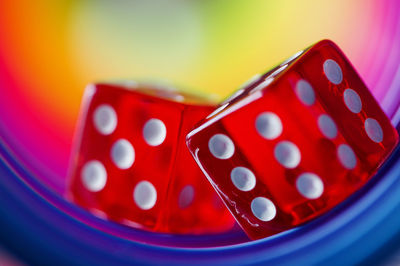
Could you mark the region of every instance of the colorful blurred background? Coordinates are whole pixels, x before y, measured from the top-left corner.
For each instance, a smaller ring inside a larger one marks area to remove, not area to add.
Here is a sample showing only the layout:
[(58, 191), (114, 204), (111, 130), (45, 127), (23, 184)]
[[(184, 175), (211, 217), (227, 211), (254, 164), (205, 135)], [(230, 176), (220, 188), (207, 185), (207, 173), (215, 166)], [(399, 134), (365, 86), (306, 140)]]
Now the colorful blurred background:
[(332, 1), (294, 0), (272, 1), (257, 0), (239, 1), (208, 0), (198, 1), (171, 0), (129, 1), (5, 1), (0, 1), (0, 137), (14, 157), (44, 184), (58, 193), (64, 193), (65, 180), (76, 121), (84, 88), (90, 82), (119, 79), (155, 79), (168, 80), (188, 90), (212, 94), (218, 99), (222, 99), (255, 74), (267, 70), (298, 51), (324, 38), (331, 39), (342, 48), (392, 120), (395, 125), (400, 121), (400, 114), (397, 110), (400, 100), (400, 2), (396, 0), (342, 0)]
[(266, 1), (262, 0), (238, 1), (189, 1), (177, 0), (169, 1), (158, 0), (154, 1), (0, 1), (0, 108), (1, 118), (0, 125), (1, 135), (24, 164), (34, 171), (47, 174), (43, 181), (58, 192), (63, 191), (70, 150), (81, 98), (86, 85), (94, 81), (131, 78), (169, 80), (185, 88), (215, 95), (220, 99), (225, 97), (254, 74), (264, 71), (300, 50), (323, 38), (332, 39), (343, 49), (384, 107), (388, 115), (393, 115), (396, 103), (391, 103), (394, 94), (400, 94), (396, 86), (400, 81), (400, 27), (399, 23), (400, 5), (398, 1), (361, 0), (319, 1)]

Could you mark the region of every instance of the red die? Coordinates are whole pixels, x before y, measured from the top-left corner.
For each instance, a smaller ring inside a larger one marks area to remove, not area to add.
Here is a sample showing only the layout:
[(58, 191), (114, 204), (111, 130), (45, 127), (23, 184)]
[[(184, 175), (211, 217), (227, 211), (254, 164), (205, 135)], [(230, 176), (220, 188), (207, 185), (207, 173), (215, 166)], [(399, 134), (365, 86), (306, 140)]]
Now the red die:
[(296, 226), (324, 213), (345, 199), (367, 182), (394, 148), (398, 141), (398, 135), (394, 128), (345, 56), (334, 43), (325, 40), (296, 55), (235, 94), (187, 136), (187, 144), (193, 156), (209, 180), (239, 223), (251, 238), (258, 239)]
[(70, 173), (69, 195), (72, 200), (96, 214), (101, 214), (112, 220), (136, 227), (161, 232), (184, 233), (209, 233), (225, 231), (232, 228), (234, 220), (194, 162), (185, 144), (186, 133), (195, 123), (211, 112), (214, 106), (209, 102), (194, 96), (142, 85), (116, 85), (99, 84), (90, 86), (86, 89), (77, 133), (76, 146), (72, 158)]

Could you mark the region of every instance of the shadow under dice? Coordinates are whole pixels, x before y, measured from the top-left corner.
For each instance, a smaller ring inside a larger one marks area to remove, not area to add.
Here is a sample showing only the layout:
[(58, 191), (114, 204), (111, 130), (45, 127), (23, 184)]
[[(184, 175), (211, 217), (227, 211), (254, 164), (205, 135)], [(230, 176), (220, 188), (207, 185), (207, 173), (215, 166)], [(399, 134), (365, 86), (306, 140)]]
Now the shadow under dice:
[(169, 90), (142, 85), (119, 85), (99, 84), (89, 86), (85, 92), (70, 169), (69, 197), (75, 202), (99, 216), (131, 226), (160, 232), (179, 233), (209, 233), (226, 231), (232, 228), (234, 221), (229, 212), (224, 208), (220, 208), (221, 203), (214, 190), (205, 180), (204, 176), (185, 147), (185, 135), (195, 122), (205, 117), (214, 107), (203, 99)]
[(258, 77), (228, 100), (196, 127), (187, 137), (187, 144), (196, 161), (238, 222), (251, 238), (258, 239), (294, 227), (328, 211), (357, 190), (370, 179), (394, 148), (398, 141), (397, 133), (367, 88), (349, 62), (336, 45), (326, 40), (318, 43), (305, 51), (301, 52), (266, 74)]

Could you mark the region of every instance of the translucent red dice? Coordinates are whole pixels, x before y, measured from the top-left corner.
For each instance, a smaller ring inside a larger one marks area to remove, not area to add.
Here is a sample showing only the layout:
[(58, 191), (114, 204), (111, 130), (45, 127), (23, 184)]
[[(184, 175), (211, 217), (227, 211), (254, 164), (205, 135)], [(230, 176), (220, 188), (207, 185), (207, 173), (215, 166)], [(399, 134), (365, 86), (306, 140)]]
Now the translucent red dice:
[(196, 161), (238, 222), (251, 238), (258, 239), (294, 227), (328, 211), (356, 191), (370, 179), (394, 148), (398, 141), (398, 134), (346, 57), (333, 42), (325, 40), (296, 55), (266, 74), (258, 77), (247, 86), (236, 93), (196, 127), (187, 137), (187, 144)]
[(135, 227), (159, 232), (196, 234), (222, 232), (232, 228), (234, 220), (193, 160), (185, 144), (185, 136), (194, 123), (205, 117), (214, 107), (211, 103), (203, 99), (169, 90), (143, 85), (120, 85), (98, 84), (89, 86), (85, 92), (70, 169), (69, 198), (90, 211), (111, 220)]

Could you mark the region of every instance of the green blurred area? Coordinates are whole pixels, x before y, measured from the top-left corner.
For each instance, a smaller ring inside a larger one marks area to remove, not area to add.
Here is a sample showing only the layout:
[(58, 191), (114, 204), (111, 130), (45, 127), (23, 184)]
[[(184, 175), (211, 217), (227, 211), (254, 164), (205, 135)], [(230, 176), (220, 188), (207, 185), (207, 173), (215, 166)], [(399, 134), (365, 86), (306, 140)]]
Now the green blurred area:
[(259, 0), (241, 1), (224, 1), (220, 0), (192, 1), (175, 0), (171, 1), (127, 1), (109, 2), (85, 1), (71, 6), (70, 27), (71, 54), (78, 63), (77, 73), (81, 79), (88, 81), (107, 78), (127, 78), (134, 77), (167, 79), (200, 91), (214, 93), (221, 97), (232, 91), (254, 74), (269, 68), (301, 49), (323, 38), (328, 38), (341, 40), (348, 30), (342, 28), (353, 18), (349, 11), (355, 3), (347, 1), (266, 1)]

